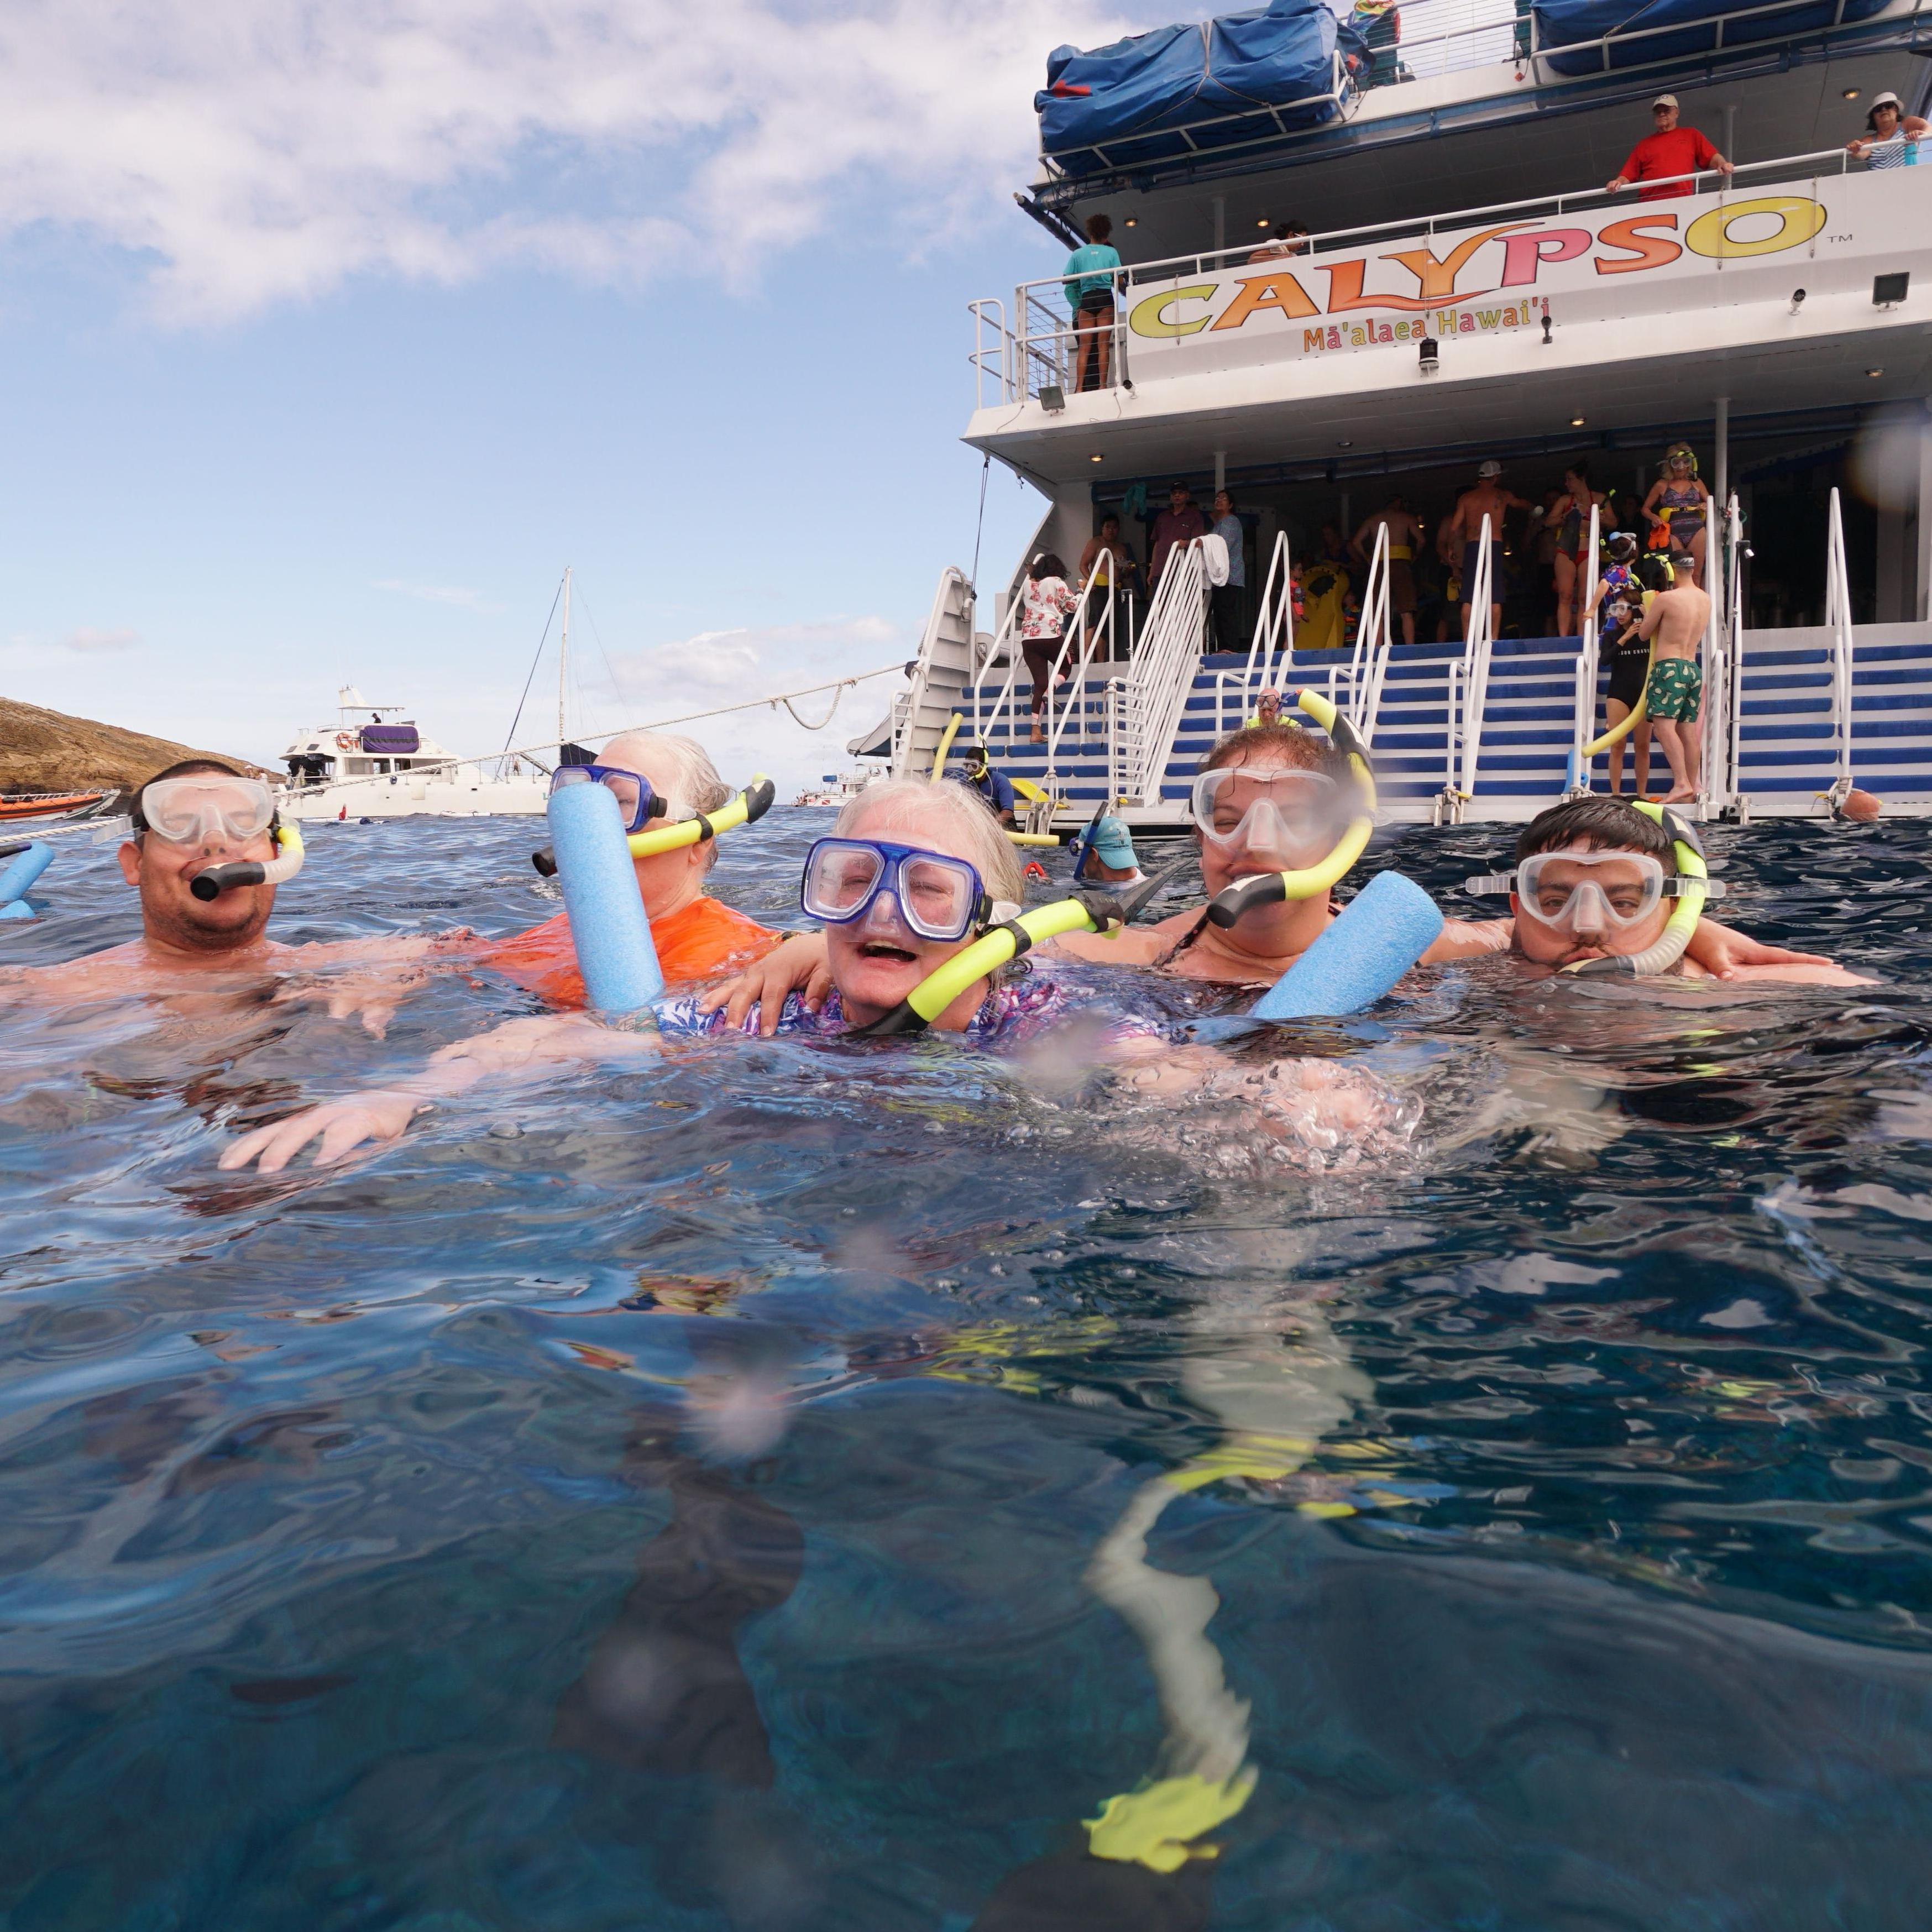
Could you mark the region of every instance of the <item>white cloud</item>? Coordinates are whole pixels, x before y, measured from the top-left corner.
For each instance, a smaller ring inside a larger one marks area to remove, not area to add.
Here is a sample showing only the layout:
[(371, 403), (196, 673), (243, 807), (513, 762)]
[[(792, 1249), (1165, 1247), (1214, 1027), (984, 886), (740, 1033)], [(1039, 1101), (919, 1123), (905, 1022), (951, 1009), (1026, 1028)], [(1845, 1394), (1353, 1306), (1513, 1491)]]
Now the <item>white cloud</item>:
[(481, 614), (494, 613), (498, 608), (486, 602), (478, 591), (464, 587), (418, 585), (398, 580), (376, 580), (372, 587), (412, 597), (418, 600), (446, 604)]
[(148, 256), (155, 310), (174, 322), (224, 321), (372, 272), (453, 284), (507, 263), (537, 264), (601, 282), (636, 283), (670, 269), (748, 278), (760, 255), (810, 238), (837, 197), (850, 192), (923, 239), (1000, 206), (1031, 166), (1036, 130), (1030, 104), (1049, 48), (1065, 38), (1092, 45), (1126, 28), (1102, 0), (984, 0), (970, 9), (923, 0), (17, 0), (0, 21), (0, 232), (51, 223)]
[(60, 640), (63, 650), (82, 653), (114, 652), (134, 649), (140, 641), (138, 632), (129, 628), (99, 629), (81, 626), (70, 632)]

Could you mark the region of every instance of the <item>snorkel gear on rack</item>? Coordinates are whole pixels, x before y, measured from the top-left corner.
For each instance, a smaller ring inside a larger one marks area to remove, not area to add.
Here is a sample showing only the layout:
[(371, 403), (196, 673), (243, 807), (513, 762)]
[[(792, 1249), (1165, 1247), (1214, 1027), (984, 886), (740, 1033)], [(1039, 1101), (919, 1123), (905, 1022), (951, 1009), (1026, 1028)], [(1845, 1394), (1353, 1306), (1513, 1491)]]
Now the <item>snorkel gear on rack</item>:
[(1299, 901), (1325, 894), (1347, 874), (1363, 854), (1374, 830), (1378, 796), (1368, 748), (1347, 717), (1323, 694), (1305, 688), (1298, 694), (1297, 706), (1327, 732), (1334, 746), (1343, 754), (1364, 794), (1364, 804), (1330, 854), (1317, 864), (1300, 870), (1274, 872), (1240, 880), (1211, 899), (1203, 916), (1205, 921), (1224, 928), (1233, 927), (1246, 914), (1259, 907), (1286, 901)]
[[(1558, 848), (1529, 855), (1510, 873), (1477, 876), (1466, 881), (1466, 890), (1477, 896), (1514, 892), (1523, 908), (1522, 914), (1558, 931), (1574, 932), (1580, 918), (1593, 910), (1611, 928), (1628, 928), (1652, 914), (1664, 897), (1676, 898), (1677, 905), (1656, 943), (1638, 954), (1609, 956), (1573, 963), (1559, 970), (1579, 976), (1652, 976), (1667, 972), (1678, 962), (1690, 941), (1705, 904), (1725, 893), (1724, 884), (1710, 880), (1701, 843), (1694, 828), (1666, 807), (1646, 801), (1633, 800), (1629, 807), (1653, 820), (1670, 836), (1677, 868), (1676, 877), (1666, 877), (1657, 855), (1639, 850), (1600, 847), (1583, 853)], [(1551, 861), (1590, 867), (1612, 861), (1637, 863), (1643, 879), (1641, 909), (1618, 910), (1606, 891), (1589, 879), (1576, 883), (1551, 916), (1545, 917), (1533, 905), (1540, 874)]]
[[(775, 783), (760, 773), (746, 788), (713, 814), (694, 813), (691, 817), (649, 830), (629, 833), (628, 847), (634, 860), (708, 841), (745, 824), (755, 823), (771, 808), (776, 797)], [(558, 867), (552, 849), (546, 848), (531, 854), (533, 866), (544, 878), (555, 876)]]

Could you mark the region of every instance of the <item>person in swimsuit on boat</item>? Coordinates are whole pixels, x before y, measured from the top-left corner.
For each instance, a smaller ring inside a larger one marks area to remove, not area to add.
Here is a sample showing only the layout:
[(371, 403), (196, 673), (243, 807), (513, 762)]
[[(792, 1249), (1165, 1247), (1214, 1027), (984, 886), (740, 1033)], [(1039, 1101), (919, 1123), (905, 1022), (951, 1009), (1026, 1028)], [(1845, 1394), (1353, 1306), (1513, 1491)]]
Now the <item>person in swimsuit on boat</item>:
[(1700, 788), (1701, 730), (1700, 719), (1702, 679), (1696, 656), (1710, 621), (1711, 598), (1700, 586), (1673, 573), (1664, 559), (1647, 556), (1639, 568), (1649, 596), (1637, 634), (1648, 644), (1652, 658), (1645, 689), (1647, 713), (1673, 772), (1674, 785), (1664, 801), (1666, 804), (1694, 803)]
[[(1607, 606), (1600, 646), (1600, 657), (1610, 663), (1610, 676), (1605, 700), (1606, 728), (1613, 729), (1630, 716), (1644, 692), (1649, 667), (1650, 646), (1640, 634), (1642, 604), (1621, 595), (1612, 597)], [(1640, 722), (1630, 734), (1633, 743), (1634, 790), (1639, 797), (1648, 794), (1649, 780), (1651, 733), (1648, 722)], [(1610, 791), (1613, 796), (1622, 793), (1623, 740), (1610, 746), (1607, 753)]]
[(1486, 516), (1489, 522), (1492, 637), (1500, 628), (1504, 581), (1503, 527), (1504, 514), (1511, 508), (1528, 511), (1533, 522), (1540, 520), (1541, 510), (1502, 486), (1502, 465), (1493, 458), (1479, 465), (1478, 484), (1460, 496), (1445, 528), (1445, 544), (1461, 545), (1462, 611), (1465, 639), (1470, 634), (1471, 597), (1478, 558), (1482, 549), (1482, 528)]
[(1417, 592), (1413, 562), (1420, 552), (1424, 538), (1423, 527), (1400, 494), (1392, 496), (1382, 509), (1365, 519), (1351, 540), (1350, 549), (1366, 572), (1371, 560), (1377, 530), (1384, 528), (1388, 530), (1390, 612), (1400, 619), (1403, 642), (1412, 646), (1415, 643)]
[(1646, 497), (1642, 512), (1655, 532), (1662, 532), (1672, 551), (1689, 558), (1696, 586), (1703, 588), (1710, 493), (1699, 478), (1697, 458), (1688, 444), (1680, 442), (1671, 445), (1661, 465), (1663, 472)]
[(1588, 579), (1592, 561), (1589, 554), (1590, 512), (1594, 506), (1601, 512), (1607, 500), (1604, 494), (1592, 489), (1586, 465), (1580, 462), (1565, 469), (1563, 492), (1550, 508), (1550, 518), (1556, 526), (1556, 544), (1553, 564), (1558, 603), (1557, 634), (1565, 637), (1572, 634), (1573, 620), (1578, 616), (1576, 586)]
[[(1291, 723), (1246, 727), (1225, 737), (1207, 756), (1196, 779), (1196, 838), (1204, 884), (1210, 898), (1247, 878), (1318, 864), (1331, 854), (1362, 802), (1348, 764), (1326, 740)], [(1065, 934), (1028, 956), (1035, 961), (1066, 957), (1096, 964), (1144, 968), (1187, 979), (1242, 987), (1272, 986), (1314, 944), (1340, 911), (1330, 892), (1258, 905), (1228, 928), (1210, 922), (1202, 904), (1148, 928), (1132, 927), (1108, 938), (1088, 933)], [(812, 1008), (826, 999), (833, 983), (826, 934), (794, 935), (730, 986), (714, 988), (696, 1000), (698, 1010), (724, 1015), (727, 1025), (772, 1033), (798, 1003)], [(1723, 978), (1739, 964), (1818, 964), (1816, 956), (1767, 947), (1708, 920), (1700, 922), (1693, 949), (1708, 972)], [(1444, 964), (1508, 949), (1514, 936), (1510, 920), (1450, 921), (1421, 963)]]

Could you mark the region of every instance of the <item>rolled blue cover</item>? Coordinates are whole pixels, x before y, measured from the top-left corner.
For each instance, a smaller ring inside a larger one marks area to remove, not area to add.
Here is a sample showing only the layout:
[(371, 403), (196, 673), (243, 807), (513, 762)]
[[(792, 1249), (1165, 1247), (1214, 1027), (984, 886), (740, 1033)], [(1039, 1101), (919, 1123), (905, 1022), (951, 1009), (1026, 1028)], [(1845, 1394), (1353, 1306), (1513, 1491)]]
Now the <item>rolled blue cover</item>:
[(1444, 929), (1444, 917), (1426, 892), (1400, 873), (1384, 871), (1370, 880), (1308, 950), (1251, 1008), (1250, 1018), (1277, 1022), (1316, 1016), (1346, 1016), (1363, 1011), (1390, 992)]
[(643, 1009), (663, 994), (664, 982), (638, 884), (618, 801), (602, 784), (578, 784), (553, 794), (547, 810), (551, 839), (575, 950), (591, 1007), (602, 1013), (623, 1016)]
[(52, 862), (55, 856), (55, 848), (46, 842), (35, 841), (0, 870), (0, 906), (20, 900)]

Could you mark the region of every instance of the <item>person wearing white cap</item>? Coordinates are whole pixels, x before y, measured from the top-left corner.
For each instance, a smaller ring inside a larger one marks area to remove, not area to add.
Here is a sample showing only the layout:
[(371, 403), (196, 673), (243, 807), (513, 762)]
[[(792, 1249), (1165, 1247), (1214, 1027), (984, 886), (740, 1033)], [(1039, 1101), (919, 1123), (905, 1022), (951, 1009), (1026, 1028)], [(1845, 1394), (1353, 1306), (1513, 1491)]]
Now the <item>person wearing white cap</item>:
[(1918, 116), (1905, 115), (1898, 95), (1888, 90), (1876, 96), (1867, 116), (1868, 136), (1849, 142), (1846, 150), (1855, 158), (1864, 160), (1871, 169), (1895, 168), (1916, 164), (1918, 139), (1932, 130), (1932, 124)]
[(1500, 629), (1504, 578), (1502, 536), (1504, 512), (1512, 508), (1528, 511), (1532, 524), (1540, 520), (1542, 510), (1502, 486), (1502, 464), (1496, 459), (1487, 459), (1478, 466), (1478, 484), (1459, 496), (1455, 508), (1445, 525), (1448, 542), (1462, 544), (1461, 569), (1464, 595), (1462, 611), (1465, 638), (1468, 636), (1472, 605), (1468, 598), (1481, 546), (1481, 529), (1486, 516), (1490, 524), (1492, 601), (1492, 636)]
[(1663, 93), (1651, 103), (1655, 131), (1636, 144), (1620, 172), (1606, 183), (1606, 191), (1616, 194), (1633, 182), (1654, 183), (1640, 189), (1640, 199), (1646, 201), (1688, 195), (1694, 192), (1693, 183), (1681, 178), (1713, 168), (1727, 178), (1733, 172), (1732, 166), (1698, 130), (1678, 126), (1679, 105), (1675, 95)]

